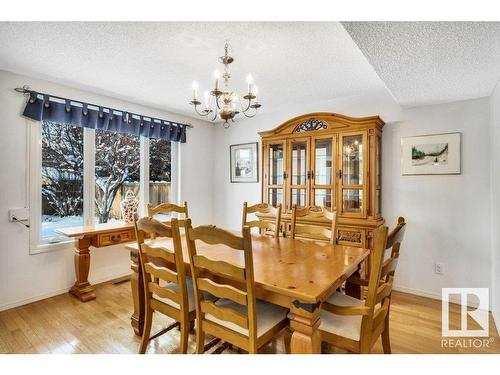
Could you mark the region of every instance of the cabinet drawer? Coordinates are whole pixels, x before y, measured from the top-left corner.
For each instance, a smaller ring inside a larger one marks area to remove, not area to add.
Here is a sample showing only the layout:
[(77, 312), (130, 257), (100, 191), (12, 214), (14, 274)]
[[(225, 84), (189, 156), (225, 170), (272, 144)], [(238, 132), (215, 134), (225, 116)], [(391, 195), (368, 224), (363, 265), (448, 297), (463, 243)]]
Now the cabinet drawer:
[(112, 245), (129, 242), (135, 240), (135, 233), (132, 231), (124, 231), (122, 232), (106, 233), (98, 234), (96, 240), (96, 247), (100, 247)]
[(355, 228), (351, 227), (340, 227), (337, 231), (337, 238), (338, 244), (342, 245), (358, 247), (365, 247), (365, 242), (366, 234), (364, 229)]

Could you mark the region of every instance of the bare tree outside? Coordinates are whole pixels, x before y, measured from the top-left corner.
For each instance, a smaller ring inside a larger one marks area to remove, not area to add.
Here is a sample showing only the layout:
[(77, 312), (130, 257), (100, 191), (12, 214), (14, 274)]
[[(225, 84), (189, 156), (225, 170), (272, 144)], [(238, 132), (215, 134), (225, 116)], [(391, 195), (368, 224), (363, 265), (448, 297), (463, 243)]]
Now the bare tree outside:
[(138, 136), (123, 134), (101, 130), (96, 130), (95, 139), (96, 152), (95, 155), (95, 180), (96, 184), (95, 199), (95, 203), (96, 215), (100, 223), (104, 223), (108, 221), (110, 212), (117, 194), (124, 182), (139, 181), (140, 153), (140, 141)]

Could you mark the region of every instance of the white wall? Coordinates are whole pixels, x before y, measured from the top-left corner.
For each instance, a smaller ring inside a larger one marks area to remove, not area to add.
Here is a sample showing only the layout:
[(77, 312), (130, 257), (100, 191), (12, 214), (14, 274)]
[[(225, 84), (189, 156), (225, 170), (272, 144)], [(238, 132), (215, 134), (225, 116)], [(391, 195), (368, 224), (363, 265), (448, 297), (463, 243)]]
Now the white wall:
[[(490, 240), (490, 226), (489, 105), (488, 99), (482, 99), (402, 110), (385, 94), (369, 95), (282, 110), (243, 121), (239, 121), (226, 130), (219, 127), (217, 131), (215, 158), (217, 167), (214, 180), (215, 204), (214, 218), (217, 224), (235, 229), (240, 226), (242, 201), (257, 202), (261, 200), (260, 183), (248, 184), (230, 184), (229, 179), (229, 144), (259, 141), (258, 131), (272, 129), (288, 119), (307, 112), (328, 111), (354, 116), (380, 115), (386, 122), (383, 133), (383, 202), (382, 213), (389, 226), (395, 225), (398, 216), (403, 215), (407, 219), (408, 227), (395, 283), (398, 289), (440, 299), (442, 287), (489, 287), (491, 271)], [(463, 132), (463, 166), (461, 176), (400, 176), (400, 137), (405, 136), (446, 132)], [(445, 275), (434, 274), (434, 262), (443, 262)]]
[[(180, 145), (181, 181), (181, 199), (189, 202), (191, 215), (195, 224), (209, 223), (213, 221), (212, 208), (214, 157), (214, 149), (215, 133), (213, 125), (181, 116), (74, 89), (49, 82), (0, 71), (0, 127), (2, 136), (0, 138), (0, 178), (2, 189), (0, 197), (0, 310), (5, 309), (45, 297), (67, 291), (74, 282), (73, 250), (71, 244), (67, 249), (34, 255), (29, 255), (29, 247), (28, 230), (19, 224), (8, 222), (7, 212), (9, 208), (24, 207), (26, 202), (27, 170), (27, 127), (31, 123), (20, 115), (24, 107), (25, 100), (23, 96), (14, 92), (13, 89), (27, 84), (33, 89), (55, 95), (91, 102), (175, 121), (192, 123), (196, 128), (188, 130), (188, 143)], [(94, 283), (112, 279), (130, 272), (129, 256), (122, 245), (91, 250), (91, 263), (89, 279)]]
[[(399, 215), (404, 216), (408, 224), (395, 284), (398, 289), (429, 296), (441, 297), (441, 287), (491, 287), (490, 188), (489, 100), (485, 98), (405, 110), (401, 122), (385, 125), (383, 133), (383, 192), (382, 213), (389, 226), (393, 225)], [(400, 170), (400, 137), (446, 132), (462, 132), (462, 175), (402, 176)], [(434, 275), (434, 262), (441, 262), (444, 266), (444, 275)]]
[(491, 227), (492, 237), (492, 311), (498, 329), (500, 326), (500, 237), (499, 233), (500, 221), (500, 81), (496, 87), (490, 99), (491, 119), (491, 146), (492, 166), (491, 170), (492, 180), (492, 223)]

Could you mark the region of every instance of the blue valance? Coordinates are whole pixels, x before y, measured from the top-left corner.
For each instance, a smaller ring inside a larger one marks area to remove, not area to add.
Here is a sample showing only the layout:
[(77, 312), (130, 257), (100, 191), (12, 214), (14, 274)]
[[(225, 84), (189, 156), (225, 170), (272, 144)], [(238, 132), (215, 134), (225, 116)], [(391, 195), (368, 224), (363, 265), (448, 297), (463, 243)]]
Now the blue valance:
[(64, 124), (69, 124), (74, 126), (95, 129), (100, 129), (110, 131), (154, 138), (160, 138), (176, 142), (186, 143), (186, 128), (192, 125), (178, 123), (110, 108), (39, 93), (33, 91), (29, 91), (29, 97), (22, 116), (38, 121), (47, 121)]

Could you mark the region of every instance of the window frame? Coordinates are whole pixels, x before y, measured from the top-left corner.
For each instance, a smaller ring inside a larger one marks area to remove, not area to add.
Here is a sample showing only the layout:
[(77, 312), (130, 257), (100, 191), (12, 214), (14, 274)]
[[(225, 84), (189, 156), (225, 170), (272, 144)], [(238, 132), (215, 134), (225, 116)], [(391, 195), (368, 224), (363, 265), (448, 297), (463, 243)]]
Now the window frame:
[[(42, 121), (27, 123), (28, 129), (27, 140), (28, 146), (27, 167), (28, 177), (27, 191), (29, 196), (27, 202), (30, 212), (29, 251), (30, 255), (71, 248), (75, 240), (61, 236), (58, 242), (43, 241), (41, 237), (42, 201), (41, 179), (42, 173)], [(83, 192), (83, 225), (91, 226), (96, 224), (94, 215), (95, 207), (95, 129), (83, 128), (84, 165)], [(149, 137), (140, 136), (140, 189), (138, 198), (140, 202), (138, 211), (141, 216), (147, 215), (147, 203), (149, 199)], [(179, 160), (180, 147), (176, 142), (171, 142), (171, 202), (178, 204), (180, 187)]]

